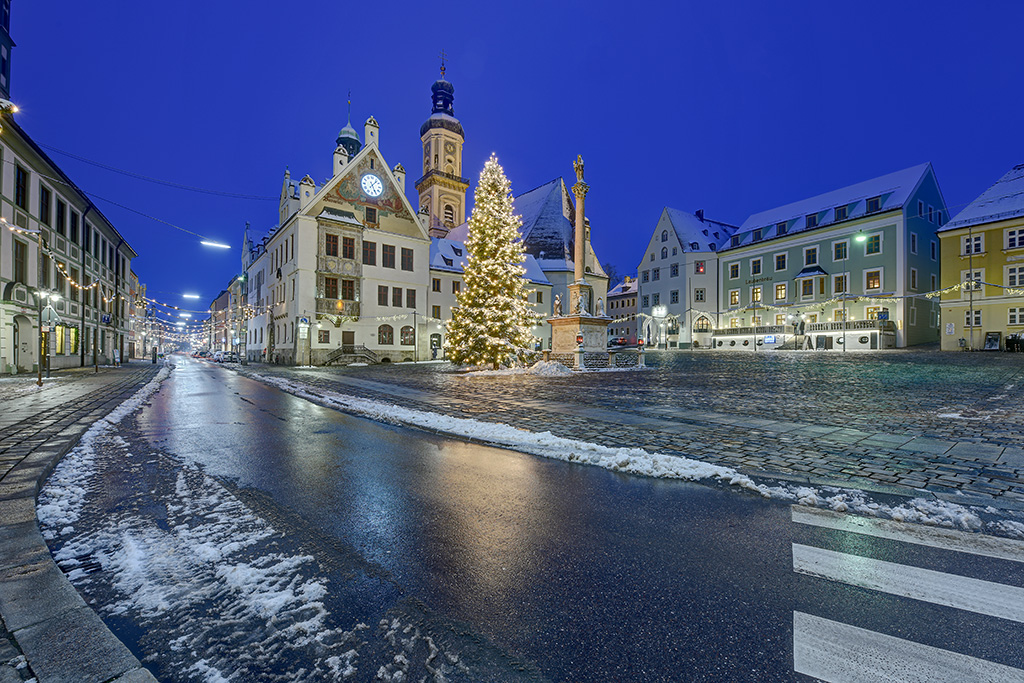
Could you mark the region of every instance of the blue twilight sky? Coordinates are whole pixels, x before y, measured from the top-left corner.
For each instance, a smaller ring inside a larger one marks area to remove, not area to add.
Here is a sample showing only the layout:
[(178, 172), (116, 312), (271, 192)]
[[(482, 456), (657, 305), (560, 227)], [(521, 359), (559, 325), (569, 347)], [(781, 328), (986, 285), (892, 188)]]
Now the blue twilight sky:
[(22, 109), (17, 120), (36, 141), (108, 165), (179, 184), (273, 200), (236, 199), (169, 188), (110, 172), (54, 152), (50, 154), (83, 190), (205, 236), (233, 244), (232, 251), (203, 248), (193, 236), (100, 200), (93, 200), (140, 254), (133, 266), (155, 299), (179, 304), (184, 291), (202, 294), (202, 309), (240, 269), (241, 237), (247, 220), (260, 235), (277, 222), (277, 198), (286, 165), (296, 180), (308, 173), (319, 182), (328, 177), (337, 132), (346, 122), (346, 96), (351, 89), (353, 124), (358, 131), (371, 113), (379, 121), (382, 151), (390, 166), (400, 161), (409, 171), (408, 190), (421, 170), (419, 127), (430, 114), (430, 86), (439, 74), (439, 50), (449, 54), (448, 78), (456, 87), (455, 112), (467, 132), (463, 173), (475, 181), (489, 153), (497, 153), (517, 195), (561, 175), (569, 182), (577, 153), (585, 158), (594, 246), (602, 262), (612, 262), (622, 275), (634, 271), (664, 205), (739, 224), (750, 214), (927, 161), (932, 162), (952, 214), (1024, 159), (1020, 26), (1024, 26), (1024, 2), (977, 2), (623, 2), (283, 2), (214, 0), (165, 2), (12, 0), (12, 98)]

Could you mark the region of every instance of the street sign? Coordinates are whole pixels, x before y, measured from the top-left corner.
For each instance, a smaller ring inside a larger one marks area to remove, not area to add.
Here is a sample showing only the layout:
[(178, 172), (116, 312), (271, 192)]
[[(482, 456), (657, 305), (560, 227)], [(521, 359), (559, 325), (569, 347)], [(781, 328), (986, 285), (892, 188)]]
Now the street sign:
[(44, 325), (53, 327), (52, 326), (61, 322), (60, 318), (56, 311), (53, 307), (48, 305), (42, 310), (42, 321)]
[(766, 335), (764, 338), (764, 343), (767, 344), (772, 344), (776, 343), (776, 336), (774, 335)]

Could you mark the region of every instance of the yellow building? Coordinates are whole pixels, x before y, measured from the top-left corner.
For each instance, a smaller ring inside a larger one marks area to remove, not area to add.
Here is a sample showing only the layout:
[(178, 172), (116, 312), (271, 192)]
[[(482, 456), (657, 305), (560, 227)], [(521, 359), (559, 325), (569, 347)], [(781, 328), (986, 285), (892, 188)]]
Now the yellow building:
[(1017, 349), (1024, 341), (1024, 163), (1016, 166), (939, 230), (941, 254), (941, 280), (944, 291), (941, 297), (941, 349), (946, 350), (969, 349), (984, 350)]

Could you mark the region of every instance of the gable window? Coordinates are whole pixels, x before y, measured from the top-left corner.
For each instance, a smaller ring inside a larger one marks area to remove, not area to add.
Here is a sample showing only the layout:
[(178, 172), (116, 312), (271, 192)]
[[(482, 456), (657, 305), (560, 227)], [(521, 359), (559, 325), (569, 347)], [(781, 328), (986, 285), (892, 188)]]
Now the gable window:
[(761, 274), (762, 270), (762, 259), (760, 258), (750, 260), (750, 267), (751, 275), (757, 275)]
[(923, 219), (924, 215), (924, 208), (925, 206), (923, 201), (919, 200), (918, 203), (918, 217)]
[(372, 242), (364, 241), (362, 250), (363, 254), (363, 259), (362, 261), (364, 265), (369, 265), (376, 266), (376, 243)]
[(670, 265), (670, 277), (674, 277), (678, 276), (679, 272), (679, 264), (675, 263)]
[(538, 290), (536, 293), (536, 303), (541, 304), (544, 302), (544, 296), (543, 292)]
[(347, 259), (355, 259), (355, 239), (351, 237), (342, 237), (342, 258)]
[(786, 269), (787, 265), (787, 254), (785, 253), (775, 254), (775, 271), (781, 271)]
[(871, 213), (878, 212), (881, 207), (881, 200), (880, 196), (875, 196), (877, 197), (868, 198), (866, 202), (866, 212)]
[(937, 260), (937, 243), (933, 239), (930, 243), (930, 256), (933, 261)]
[(848, 216), (848, 206), (840, 206), (835, 208), (835, 222), (846, 220)]
[(651, 254), (650, 252), (649, 259), (652, 263), (653, 262), (655, 258), (655, 254), (652, 252)]
[(354, 291), (355, 289), (355, 280), (346, 279), (341, 281), (341, 300), (354, 301), (355, 297)]
[(383, 244), (382, 247), (382, 267), (395, 269), (396, 249), (394, 245)]
[(661, 241), (664, 242), (668, 241), (668, 233), (665, 229), (661, 234)]
[(694, 261), (694, 274), (705, 274), (706, 264), (704, 260)]
[(378, 331), (378, 345), (393, 345), (393, 329), (390, 325), (384, 324), (379, 326)]
[(673, 247), (672, 250), (672, 255), (675, 256), (678, 254), (678, 249), (677, 247)]
[(776, 302), (786, 301), (787, 296), (787, 283), (780, 283), (775, 285), (775, 298)]
[(405, 271), (413, 271), (413, 250), (409, 248), (401, 248), (401, 269)]
[(740, 268), (739, 263), (733, 263), (729, 265), (729, 273), (730, 279), (735, 279), (739, 277), (739, 272)]
[(377, 209), (373, 207), (365, 207), (365, 219), (367, 223), (371, 224), (375, 224), (378, 222), (378, 218)]
[(785, 222), (780, 222), (776, 224), (776, 235), (778, 236), (785, 235), (788, 230), (788, 224)]
[(881, 253), (881, 235), (879, 234), (869, 235), (865, 243), (865, 255), (872, 255)]
[(934, 207), (933, 207), (929, 205), (928, 210), (928, 221), (934, 223)]
[(818, 213), (813, 213), (806, 216), (806, 228), (815, 228), (818, 224)]
[(388, 287), (384, 285), (378, 285), (378, 306), (388, 306)]
[(338, 257), (338, 236), (333, 234), (327, 234), (325, 237), (325, 254), (329, 256)]
[(916, 233), (911, 233), (910, 238), (910, 250), (912, 254), (917, 254), (918, 250), (918, 241)]
[(441, 292), (441, 282), (440, 278), (432, 278), (432, 292)]
[(706, 288), (697, 288), (693, 290), (694, 302), (705, 302), (706, 298)]
[(817, 265), (818, 261), (818, 252), (817, 247), (808, 247), (804, 249), (805, 266)]
[(930, 287), (931, 291), (935, 291), (937, 288), (937, 277), (934, 273), (930, 277)]
[(936, 224), (940, 226), (943, 224), (943, 213), (941, 209), (937, 209), (939, 210), (936, 210)]

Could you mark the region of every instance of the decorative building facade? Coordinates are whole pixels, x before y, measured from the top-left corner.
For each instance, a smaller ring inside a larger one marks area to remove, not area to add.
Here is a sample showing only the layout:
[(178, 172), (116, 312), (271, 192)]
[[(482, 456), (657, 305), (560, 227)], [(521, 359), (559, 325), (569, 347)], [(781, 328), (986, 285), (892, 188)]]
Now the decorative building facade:
[(1014, 167), (939, 230), (942, 257), (941, 300), (942, 324), (941, 347), (944, 351), (962, 348), (996, 350), (1003, 348), (1021, 350), (1024, 336), (1024, 163)]
[(637, 336), (638, 324), (637, 319), (639, 282), (635, 279), (627, 276), (623, 281), (608, 291), (608, 307), (607, 314), (611, 319), (608, 330), (609, 340), (624, 338), (629, 346), (637, 343)]

